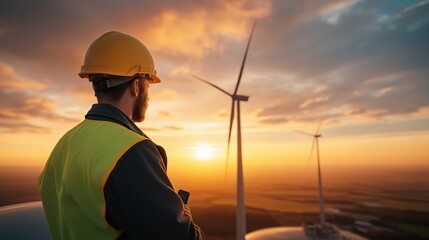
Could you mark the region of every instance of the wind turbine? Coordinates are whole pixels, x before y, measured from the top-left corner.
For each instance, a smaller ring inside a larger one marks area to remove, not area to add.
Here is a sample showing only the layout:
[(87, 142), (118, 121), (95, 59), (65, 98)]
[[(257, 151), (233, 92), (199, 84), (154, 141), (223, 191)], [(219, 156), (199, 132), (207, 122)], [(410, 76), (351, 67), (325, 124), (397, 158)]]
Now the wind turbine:
[(317, 156), (318, 166), (318, 177), (319, 197), (320, 210), (319, 214), (320, 220), (320, 224), (322, 228), (325, 226), (326, 220), (325, 222), (324, 202), (321, 171), (320, 163), (319, 144), (319, 139), (322, 135), (321, 136), (320, 130), (323, 120), (324, 119), (320, 120), (319, 124), (314, 134), (307, 133), (302, 131), (296, 131), (298, 132), (305, 135), (313, 137), (313, 142), (309, 159), (310, 161), (314, 150), (314, 146), (316, 145)]
[(234, 119), (235, 109), (235, 104), (237, 104), (237, 201), (236, 224), (236, 240), (244, 240), (246, 232), (246, 218), (244, 198), (244, 182), (243, 177), (242, 156), (241, 133), (241, 127), (240, 104), (241, 101), (248, 101), (249, 96), (241, 95), (237, 94), (248, 52), (251, 41), (256, 24), (256, 20), (253, 25), (244, 56), (238, 78), (235, 89), (233, 94), (232, 94), (213, 84), (195, 75), (190, 75), (195, 78), (219, 90), (229, 96), (232, 100), (232, 104), (228, 137), (227, 153), (225, 174), (227, 173), (228, 161), (229, 149), (231, 136), (231, 132)]

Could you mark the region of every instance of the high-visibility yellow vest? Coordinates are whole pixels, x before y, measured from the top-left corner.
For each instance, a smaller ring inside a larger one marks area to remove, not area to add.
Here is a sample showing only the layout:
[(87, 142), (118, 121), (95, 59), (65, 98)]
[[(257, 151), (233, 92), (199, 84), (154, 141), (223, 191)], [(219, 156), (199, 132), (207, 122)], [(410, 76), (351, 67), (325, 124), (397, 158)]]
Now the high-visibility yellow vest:
[(115, 229), (108, 224), (105, 218), (106, 205), (104, 195), (104, 187), (108, 177), (123, 154), (138, 142), (148, 139), (118, 124), (104, 121), (85, 120), (65, 134), (57, 144), (51, 154), (39, 179), (39, 186), (44, 208), (52, 238), (65, 240), (80, 239), (117, 239), (122, 232)]

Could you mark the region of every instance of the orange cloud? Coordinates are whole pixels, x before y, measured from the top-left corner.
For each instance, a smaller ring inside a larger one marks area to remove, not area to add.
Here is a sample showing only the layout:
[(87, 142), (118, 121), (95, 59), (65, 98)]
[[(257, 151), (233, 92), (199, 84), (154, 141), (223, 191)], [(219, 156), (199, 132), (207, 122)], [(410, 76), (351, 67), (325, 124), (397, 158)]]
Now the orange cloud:
[(209, 52), (221, 52), (225, 49), (227, 43), (223, 40), (232, 38), (239, 39), (247, 38), (250, 25), (255, 19), (262, 18), (270, 14), (271, 6), (271, 1), (216, 1), (214, 5), (209, 7), (201, 5), (191, 11), (182, 12), (169, 9), (152, 18), (152, 27), (141, 37), (151, 43), (151, 49), (161, 52), (168, 55), (179, 55), (200, 58)]
[(55, 111), (58, 107), (55, 101), (46, 97), (38, 96), (32, 96), (22, 92), (17, 92), (0, 90), (0, 116), (5, 119), (16, 120), (28, 120), (36, 118), (48, 119), (50, 120), (54, 119), (59, 120), (74, 121), (74, 119), (69, 118), (58, 115)]
[(57, 113), (59, 107), (53, 99), (42, 95), (42, 91), (48, 88), (47, 84), (28, 79), (22, 76), (10, 65), (4, 61), (0, 61), (0, 132), (47, 132), (48, 130), (41, 126), (37, 126), (31, 122), (37, 119), (44, 121), (60, 120), (68, 122), (76, 120), (63, 116)]
[(161, 116), (166, 117), (171, 117), (172, 115), (170, 112), (166, 111), (160, 111), (157, 113)]
[(20, 122), (13, 122), (0, 120), (0, 132), (14, 133), (19, 132), (41, 133), (45, 133), (50, 132), (49, 129), (31, 124), (24, 123)]
[(151, 93), (150, 95), (150, 99), (156, 99), (157, 101), (161, 101), (164, 99), (172, 100), (173, 99), (178, 99), (180, 95), (179, 94), (178, 92), (172, 89), (163, 89), (163, 90)]
[(304, 103), (300, 104), (300, 108), (304, 108), (312, 104), (317, 103), (324, 102), (329, 100), (329, 96), (322, 96), (324, 97), (319, 97), (312, 99), (306, 100)]
[(32, 90), (41, 90), (47, 88), (46, 84), (29, 79), (26, 78), (22, 76), (17, 72), (15, 70), (12, 66), (5, 62), (0, 60), (0, 87), (3, 88), (9, 88), (18, 89), (25, 90), (23, 89)]

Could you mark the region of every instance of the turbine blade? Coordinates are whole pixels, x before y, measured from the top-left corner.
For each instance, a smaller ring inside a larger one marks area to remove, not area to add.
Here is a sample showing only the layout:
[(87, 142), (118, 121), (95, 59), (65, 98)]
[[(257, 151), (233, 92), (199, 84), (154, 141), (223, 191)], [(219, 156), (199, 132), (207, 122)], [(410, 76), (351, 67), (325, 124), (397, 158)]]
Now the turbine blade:
[(232, 105), (230, 118), (230, 122), (228, 136), (227, 153), (226, 159), (225, 176), (225, 182), (227, 177), (228, 163), (229, 155), (230, 145), (231, 135), (234, 118), (235, 110), (235, 101), (233, 98), (232, 103)]
[(324, 120), (324, 116), (320, 121), (315, 133), (315, 134), (319, 134), (320, 129)]
[(308, 162), (310, 162), (314, 151), (315, 141), (316, 143), (316, 138), (314, 138), (313, 141), (312, 146), (309, 157)]
[(298, 130), (295, 130), (295, 132), (309, 136), (314, 137), (314, 135), (309, 133)]
[(251, 32), (246, 49), (245, 53), (241, 67), (237, 83), (235, 89), (234, 94), (232, 95), (236, 95), (241, 79), (242, 75), (246, 60), (249, 48), (253, 34), (256, 25), (256, 21), (255, 21), (252, 28)]
[(231, 97), (232, 97), (232, 95), (226, 91), (219, 87), (214, 84), (211, 83), (195, 75), (191, 74), (189, 74), (193, 77), (209, 85), (214, 87), (219, 90)]

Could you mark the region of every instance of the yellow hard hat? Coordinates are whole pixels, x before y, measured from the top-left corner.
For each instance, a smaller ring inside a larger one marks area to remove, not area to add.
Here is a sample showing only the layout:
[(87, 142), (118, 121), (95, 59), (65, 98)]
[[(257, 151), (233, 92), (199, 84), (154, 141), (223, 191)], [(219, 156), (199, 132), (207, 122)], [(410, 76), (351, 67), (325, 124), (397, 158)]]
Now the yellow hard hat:
[(78, 75), (82, 78), (89, 78), (88, 75), (93, 74), (102, 74), (127, 77), (132, 77), (138, 75), (150, 75), (150, 83), (159, 83), (160, 79), (156, 76), (156, 72), (151, 54), (144, 44), (134, 37), (118, 32), (108, 32), (99, 37), (91, 44), (86, 53), (84, 62)]

